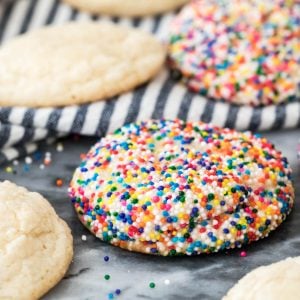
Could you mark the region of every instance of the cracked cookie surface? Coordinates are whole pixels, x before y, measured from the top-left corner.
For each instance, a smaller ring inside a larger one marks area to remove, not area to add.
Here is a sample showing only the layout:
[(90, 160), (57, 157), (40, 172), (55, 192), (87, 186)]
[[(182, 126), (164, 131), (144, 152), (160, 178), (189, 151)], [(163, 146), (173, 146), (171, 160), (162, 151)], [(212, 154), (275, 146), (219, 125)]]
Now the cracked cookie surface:
[(6, 214), (0, 220), (1, 239), (0, 240), (0, 299), (18, 299), (27, 300), (38, 299), (61, 280), (68, 268), (73, 256), (73, 239), (69, 228), (65, 222), (59, 218), (49, 203), (38, 193), (30, 192), (26, 189), (8, 181), (0, 183), (0, 210)]
[(255, 299), (259, 300), (268, 299), (276, 300), (285, 299), (295, 300), (299, 299), (300, 266), (300, 257), (296, 257), (292, 258), (289, 258), (270, 265), (260, 267), (252, 271), (243, 277), (228, 293), (222, 300)]
[(0, 49), (0, 106), (24, 106), (35, 107), (60, 106), (86, 103), (110, 98), (132, 89), (154, 77), (162, 66), (165, 58), (165, 50), (162, 44), (152, 36), (141, 31), (106, 23), (73, 23), (41, 29), (19, 37), (9, 42)]

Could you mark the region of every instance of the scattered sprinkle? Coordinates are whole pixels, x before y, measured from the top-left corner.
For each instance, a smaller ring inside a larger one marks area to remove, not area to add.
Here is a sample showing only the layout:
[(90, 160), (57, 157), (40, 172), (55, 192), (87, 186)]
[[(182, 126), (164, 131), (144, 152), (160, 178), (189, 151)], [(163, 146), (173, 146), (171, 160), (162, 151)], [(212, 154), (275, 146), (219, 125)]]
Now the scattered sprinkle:
[(51, 152), (47, 152), (49, 151), (45, 152), (45, 158), (50, 158), (52, 156)]
[(109, 280), (110, 279), (110, 275), (106, 274), (104, 277), (105, 280)]
[(12, 167), (9, 166), (5, 168), (5, 171), (8, 173), (12, 173), (13, 171)]
[(169, 285), (170, 284), (170, 280), (167, 279), (164, 281), (165, 285)]
[(38, 161), (42, 159), (42, 152), (40, 151), (36, 151), (35, 153), (34, 151), (33, 158), (35, 161)]
[(116, 289), (115, 293), (117, 294), (115, 295), (120, 295), (121, 294), (121, 290), (120, 289)]
[(58, 152), (62, 152), (64, 149), (64, 147), (62, 143), (58, 143), (56, 146), (56, 151)]
[(87, 236), (86, 235), (82, 235), (81, 237), (82, 241), (86, 241), (87, 240)]
[(150, 282), (149, 285), (150, 288), (155, 288), (155, 286), (156, 286), (154, 282)]
[(240, 254), (241, 257), (246, 257), (247, 256), (247, 252), (245, 251), (241, 251)]
[(61, 178), (57, 178), (55, 184), (56, 182), (56, 186), (58, 187), (62, 187), (63, 185), (63, 180)]
[(29, 165), (32, 164), (32, 158), (30, 157), (25, 157), (25, 163)]
[(45, 166), (49, 166), (51, 163), (51, 159), (49, 158), (45, 158), (44, 160), (44, 164)]
[(108, 299), (114, 299), (114, 294), (113, 293), (109, 293), (108, 295)]
[(13, 160), (13, 162), (12, 162), (14, 166), (18, 166), (19, 165), (19, 161), (17, 160)]
[(104, 261), (107, 262), (109, 261), (109, 256), (104, 256)]
[(27, 173), (28, 172), (30, 171), (30, 166), (28, 164), (24, 164), (23, 169), (23, 171)]

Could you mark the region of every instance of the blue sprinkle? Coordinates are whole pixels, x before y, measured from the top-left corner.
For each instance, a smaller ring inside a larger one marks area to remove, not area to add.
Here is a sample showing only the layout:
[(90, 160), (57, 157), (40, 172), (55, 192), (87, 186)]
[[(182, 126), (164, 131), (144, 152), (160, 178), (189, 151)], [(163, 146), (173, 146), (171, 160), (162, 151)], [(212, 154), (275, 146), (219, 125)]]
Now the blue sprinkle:
[(116, 289), (115, 293), (118, 295), (122, 294), (121, 293), (121, 290), (120, 289)]

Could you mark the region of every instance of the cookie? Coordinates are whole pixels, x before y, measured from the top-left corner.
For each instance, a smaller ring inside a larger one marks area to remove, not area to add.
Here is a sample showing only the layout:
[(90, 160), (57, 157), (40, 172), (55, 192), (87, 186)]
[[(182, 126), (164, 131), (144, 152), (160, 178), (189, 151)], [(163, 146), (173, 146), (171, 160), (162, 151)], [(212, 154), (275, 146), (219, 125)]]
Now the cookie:
[(169, 40), (169, 59), (170, 65), (176, 78), (181, 78), (192, 91), (211, 98), (241, 105), (251, 105), (256, 106), (276, 104), (300, 97), (300, 26), (300, 6), (298, 1), (276, 0), (235, 0), (231, 1), (211, 0), (196, 0), (187, 5), (173, 22)]
[(74, 173), (69, 190), (69, 194), (81, 221), (91, 232), (104, 241), (129, 250), (153, 254), (170, 255), (210, 253), (241, 246), (265, 237), (283, 221), (291, 210), (294, 200), (294, 192), (290, 178), (291, 170), (286, 159), (266, 139), (255, 136), (250, 133), (242, 133), (228, 129), (223, 129), (199, 122), (151, 120), (144, 122), (126, 125), (100, 140), (87, 154), (84, 160)]
[(65, 0), (63, 1), (77, 8), (91, 13), (98, 14), (103, 14), (117, 16), (137, 17), (140, 16), (153, 15), (163, 13), (177, 8), (188, 2), (189, 0), (129, 0), (100, 0), (102, 1), (94, 0)]
[(41, 29), (19, 37), (5, 45), (0, 51), (0, 106), (30, 106), (34, 107), (51, 106), (60, 106), (85, 103), (109, 98), (132, 89), (154, 77), (162, 66), (165, 58), (165, 50), (161, 43), (149, 34), (137, 30), (106, 23), (72, 23), (64, 25)]
[(31, 192), (8, 181), (5, 181), (0, 184), (0, 210), (6, 214), (0, 220), (1, 237), (0, 242), (0, 299), (16, 299), (29, 300), (38, 299), (58, 283), (62, 278), (70, 265), (73, 255), (73, 244), (70, 230), (65, 222), (57, 216), (54, 210), (48, 202), (38, 193)]
[(249, 300), (253, 299), (260, 300), (270, 299), (275, 300), (287, 299), (292, 300), (298, 300), (300, 295), (299, 291), (300, 275), (300, 257), (296, 257), (292, 258), (288, 258), (279, 262), (269, 265), (260, 267), (252, 271), (242, 278), (228, 293), (222, 300), (238, 300), (242, 299)]

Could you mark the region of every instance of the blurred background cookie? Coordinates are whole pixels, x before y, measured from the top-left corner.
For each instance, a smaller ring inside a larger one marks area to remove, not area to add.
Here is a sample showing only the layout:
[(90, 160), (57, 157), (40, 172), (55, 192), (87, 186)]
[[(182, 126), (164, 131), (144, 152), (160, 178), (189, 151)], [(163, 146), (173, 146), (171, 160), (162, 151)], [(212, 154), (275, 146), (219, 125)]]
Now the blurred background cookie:
[(27, 300), (38, 299), (59, 282), (66, 272), (71, 262), (73, 255), (73, 239), (69, 228), (65, 222), (59, 218), (50, 204), (38, 193), (31, 192), (8, 181), (0, 183), (0, 210), (5, 213), (5, 217), (0, 218), (1, 239), (0, 240), (0, 299), (18, 299)]
[(163, 13), (177, 8), (188, 2), (190, 0), (62, 0), (65, 2), (77, 8), (91, 13), (98, 14), (104, 14), (118, 16), (126, 16), (133, 17), (151, 15)]
[(253, 0), (235, 0), (231, 1), (209, 0), (194, 0), (183, 9), (173, 23), (169, 41), (169, 53), (170, 65), (175, 71), (175, 77), (182, 79), (192, 91), (217, 100), (222, 100), (232, 103), (258, 106), (263, 105), (275, 104), (294, 99), (300, 95), (300, 33), (299, 29), (300, 11), (299, 1), (269, 0), (265, 1)]
[(106, 23), (99, 24), (93, 23), (72, 23), (64, 25), (41, 29), (16, 38), (5, 45), (0, 49), (0, 106), (29, 106), (33, 107), (52, 106), (61, 106), (91, 102), (109, 98), (132, 89), (154, 77), (162, 66), (165, 58), (165, 51), (160, 42), (150, 35), (141, 31)]

